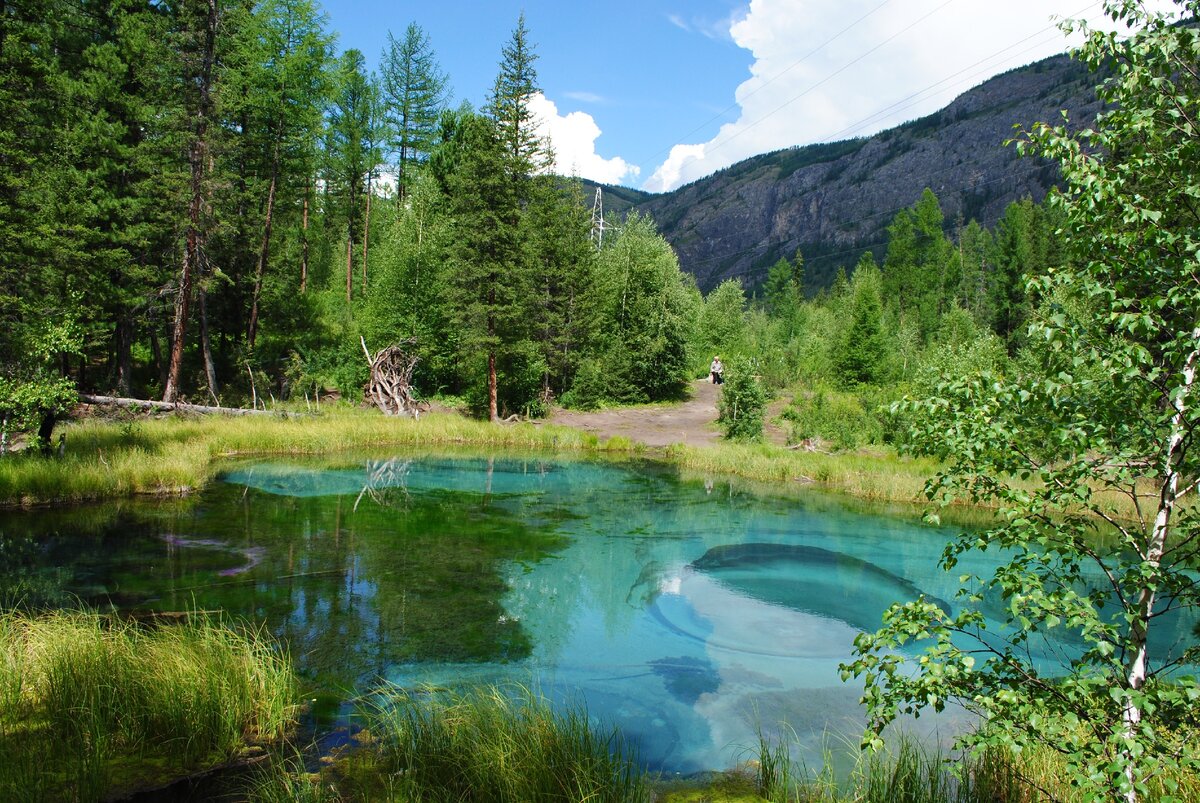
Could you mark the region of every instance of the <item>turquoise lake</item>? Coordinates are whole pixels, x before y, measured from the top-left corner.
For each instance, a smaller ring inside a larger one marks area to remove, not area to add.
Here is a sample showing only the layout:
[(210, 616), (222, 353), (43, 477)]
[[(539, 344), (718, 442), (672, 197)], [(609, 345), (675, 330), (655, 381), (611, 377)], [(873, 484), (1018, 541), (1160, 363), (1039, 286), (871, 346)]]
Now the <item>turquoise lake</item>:
[[(924, 594), (951, 610), (959, 573), (990, 572), (997, 555), (971, 555), (949, 576), (937, 564), (951, 532), (908, 519), (862, 513), (819, 494), (750, 492), (726, 481), (682, 481), (665, 467), (536, 459), (395, 456), (238, 464), (194, 499), (116, 504), (97, 508), (0, 515), (0, 597), (46, 607), (82, 602), (125, 609), (221, 610), (262, 624), (285, 643), (315, 702), (311, 719), (318, 733), (345, 727), (351, 700), (386, 681), (400, 685), (516, 682), (533, 687), (553, 700), (583, 705), (596, 723), (615, 724), (636, 744), (643, 765), (672, 774), (724, 768), (750, 757), (759, 731), (797, 738), (799, 756), (814, 766), (825, 747), (856, 743), (863, 725), (859, 686), (839, 680), (838, 665), (849, 658), (856, 633), (877, 627), (886, 605)], [(905, 724), (924, 738), (947, 738), (970, 721), (962, 711)], [(1047, 646), (1041, 660), (1051, 662), (1073, 645)]]

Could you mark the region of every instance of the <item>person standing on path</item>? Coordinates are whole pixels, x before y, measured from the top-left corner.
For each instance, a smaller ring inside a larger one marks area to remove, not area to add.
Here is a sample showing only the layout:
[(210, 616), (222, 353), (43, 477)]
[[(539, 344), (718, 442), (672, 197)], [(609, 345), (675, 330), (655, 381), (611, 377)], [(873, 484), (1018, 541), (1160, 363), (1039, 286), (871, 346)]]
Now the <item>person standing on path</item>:
[(723, 365), (718, 355), (714, 357), (710, 366), (711, 382), (716, 385), (720, 385), (723, 384)]

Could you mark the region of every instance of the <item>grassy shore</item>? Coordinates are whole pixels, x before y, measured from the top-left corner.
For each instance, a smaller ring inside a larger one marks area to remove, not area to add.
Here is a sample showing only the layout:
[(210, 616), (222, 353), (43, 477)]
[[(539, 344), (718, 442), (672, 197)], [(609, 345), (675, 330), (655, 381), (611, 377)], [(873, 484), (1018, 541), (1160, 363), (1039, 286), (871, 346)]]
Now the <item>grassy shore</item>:
[(321, 414), (272, 417), (135, 419), (124, 423), (87, 421), (69, 426), (62, 456), (11, 455), (0, 461), (0, 506), (12, 507), (124, 497), (142, 494), (183, 495), (203, 487), (217, 472), (221, 459), (243, 455), (307, 455), (376, 448), (456, 446), (582, 455), (608, 454), (659, 458), (690, 472), (732, 475), (755, 481), (803, 483), (874, 501), (910, 503), (920, 500), (924, 481), (935, 469), (934, 463), (899, 458), (893, 454), (829, 454), (793, 451), (770, 445), (721, 444), (705, 448), (675, 446), (653, 451), (618, 436), (604, 441), (591, 434), (559, 426), (530, 423), (490, 424), (448, 413), (427, 415), (417, 421), (384, 417), (373, 411), (345, 409)]
[(36, 616), (0, 612), (0, 799), (7, 801), (102, 800), (167, 782), (235, 759), (250, 745), (280, 740), (290, 724), (296, 692), (293, 674), (286, 658), (258, 634), (237, 629), (199, 615), (159, 628), (84, 612), (63, 612)]

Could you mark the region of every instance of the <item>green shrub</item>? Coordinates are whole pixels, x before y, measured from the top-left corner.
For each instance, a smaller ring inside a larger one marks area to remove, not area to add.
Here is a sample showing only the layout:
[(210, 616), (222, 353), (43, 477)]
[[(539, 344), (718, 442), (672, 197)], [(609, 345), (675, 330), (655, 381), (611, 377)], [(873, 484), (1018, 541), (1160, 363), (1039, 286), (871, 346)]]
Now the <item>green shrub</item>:
[(563, 394), (560, 400), (564, 407), (588, 411), (598, 409), (608, 397), (608, 381), (606, 368), (598, 359), (588, 358), (580, 363), (570, 390)]
[[(529, 346), (497, 357), (497, 403), (499, 415), (503, 418), (516, 414), (528, 417), (542, 417), (547, 413), (546, 402), (542, 395), (544, 377), (546, 369), (545, 362), (532, 344), (525, 344)], [(482, 358), (475, 362), (479, 369), (472, 374), (465, 396), (469, 409), (477, 415), (486, 416), (488, 409), (488, 381), (486, 359)]]
[(739, 363), (727, 372), (729, 378), (722, 387), (719, 405), (719, 421), (726, 438), (733, 440), (753, 440), (761, 437), (763, 430), (763, 420), (768, 397), (753, 372), (751, 364)]
[(783, 416), (791, 425), (789, 443), (798, 443), (805, 440), (817, 439), (829, 442), (837, 449), (853, 449), (864, 445), (883, 443), (884, 427), (877, 405), (866, 403), (858, 393), (837, 391), (818, 385), (813, 391), (798, 393)]

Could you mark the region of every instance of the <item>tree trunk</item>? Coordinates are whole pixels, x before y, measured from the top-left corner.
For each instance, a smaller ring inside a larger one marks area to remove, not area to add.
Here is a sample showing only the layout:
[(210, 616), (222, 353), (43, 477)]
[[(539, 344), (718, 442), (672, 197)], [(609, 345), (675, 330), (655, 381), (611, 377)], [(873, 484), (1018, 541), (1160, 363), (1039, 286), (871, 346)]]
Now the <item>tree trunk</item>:
[(157, 331), (157, 321), (151, 326), (149, 334), (152, 358), (153, 368), (161, 386), (165, 387), (167, 375), (160, 342)]
[(192, 265), (197, 249), (198, 232), (189, 226), (180, 272), (180, 282), (174, 309), (174, 320), (170, 341), (170, 356), (166, 383), (163, 400), (169, 403), (177, 400), (179, 380), (181, 372), (187, 321), (189, 317), (192, 291)]
[(489, 421), (495, 423), (498, 419), (498, 397), (496, 359), (495, 350), (490, 350), (488, 354), (488, 407)]
[(197, 76), (199, 93), (193, 121), (192, 137), (189, 147), (190, 187), (191, 194), (184, 252), (181, 262), (179, 283), (171, 341), (171, 355), (163, 401), (173, 402), (178, 398), (185, 340), (193, 287), (193, 272), (197, 270), (200, 250), (204, 176), (206, 166), (208, 124), (211, 111), (211, 84), (215, 51), (216, 26), (218, 14), (216, 0), (207, 0), (207, 11), (203, 35), (202, 62)]
[(346, 299), (348, 303), (352, 301), (352, 282), (353, 280), (352, 265), (353, 241), (352, 236), (349, 236), (347, 241), (346, 262)]
[(303, 202), (301, 248), (301, 271), (299, 291), (302, 294), (306, 293), (309, 268), (309, 244), (308, 239), (309, 217), (309, 188), (306, 186)]
[[(1165, 552), (1170, 529), (1171, 516), (1180, 496), (1180, 465), (1190, 432), (1188, 417), (1190, 397), (1195, 385), (1197, 364), (1200, 359), (1200, 349), (1193, 349), (1183, 364), (1181, 386), (1174, 391), (1171, 403), (1174, 409), (1161, 472), (1161, 483), (1156, 514), (1145, 553), (1140, 556), (1145, 566), (1157, 573)], [(1142, 711), (1132, 695), (1146, 683), (1148, 630), (1156, 600), (1157, 582), (1147, 579), (1140, 591), (1132, 617), (1127, 647), (1126, 690), (1123, 700), (1122, 723), (1123, 734), (1131, 745), (1136, 742), (1136, 733), (1142, 720)], [(1133, 764), (1136, 757), (1126, 752), (1126, 776), (1131, 788), (1125, 795), (1126, 803), (1136, 803), (1138, 796), (1134, 783), (1136, 779)], [(1200, 325), (1192, 330), (1192, 343), (1200, 342)]]
[(220, 402), (218, 396), (219, 391), (217, 383), (215, 364), (213, 360), (210, 340), (207, 311), (207, 291), (202, 285), (198, 290), (198, 300), (200, 323), (201, 344), (209, 393), (218, 406)]
[(118, 323), (116, 329), (116, 352), (115, 356), (116, 370), (116, 385), (118, 393), (128, 396), (130, 392), (132, 373), (132, 355), (133, 323), (129, 317), (123, 317)]
[(495, 319), (494, 315), (495, 297), (495, 287), (496, 276), (491, 276), (488, 294), (487, 333), (488, 337), (488, 403), (489, 421), (494, 422), (498, 421), (498, 401), (497, 378), (495, 344)]
[(367, 288), (368, 274), (368, 252), (369, 230), (371, 207), (371, 196), (372, 174), (368, 171), (367, 182), (367, 190), (365, 202), (365, 209), (363, 229), (362, 256), (362, 291), (365, 296)]
[(40, 452), (44, 457), (51, 457), (53, 453), (52, 435), (56, 422), (56, 414), (52, 411), (43, 411), (41, 415), (38, 431), (38, 445)]
[(80, 399), (83, 403), (98, 405), (114, 405), (149, 410), (194, 412), (203, 414), (216, 413), (232, 415), (288, 415), (274, 411), (245, 408), (234, 408), (178, 403), (170, 403), (159, 401), (119, 397), (97, 396), (86, 394), (80, 394)]
[(264, 228), (255, 273), (255, 281), (252, 296), (252, 302), (247, 334), (247, 343), (249, 350), (253, 350), (255, 345), (258, 325), (259, 306), (265, 271), (268, 260), (273, 217), (273, 210), (275, 199), (279, 168), (278, 144), (276, 144), (272, 166), (272, 171), (266, 204)]

